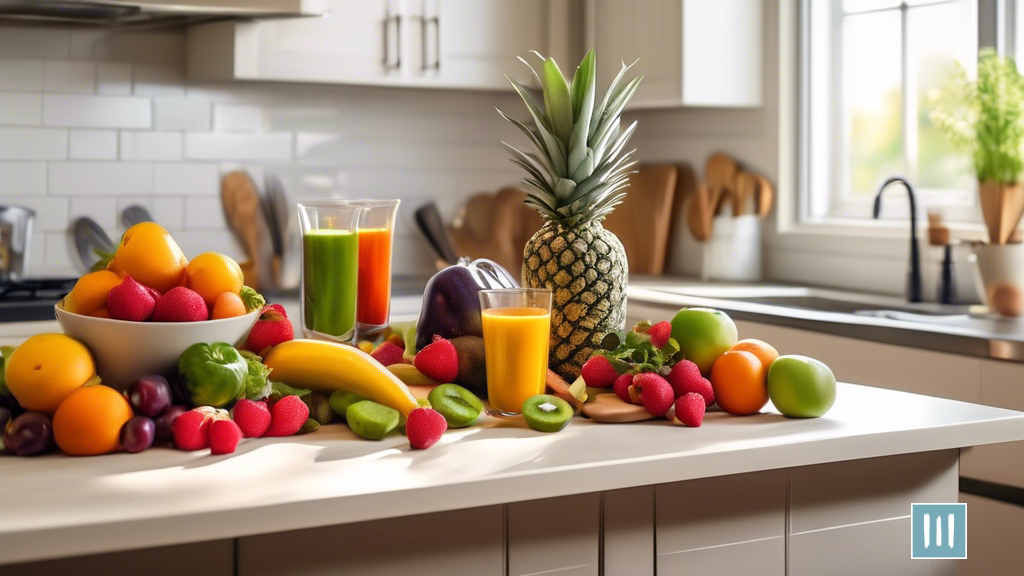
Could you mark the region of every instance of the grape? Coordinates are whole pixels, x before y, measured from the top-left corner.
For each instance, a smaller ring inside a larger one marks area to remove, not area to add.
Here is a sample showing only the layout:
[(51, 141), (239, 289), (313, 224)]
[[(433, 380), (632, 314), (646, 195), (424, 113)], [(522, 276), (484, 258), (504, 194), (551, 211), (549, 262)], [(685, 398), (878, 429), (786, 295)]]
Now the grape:
[(15, 455), (24, 456), (39, 454), (48, 450), (52, 445), (52, 423), (46, 415), (36, 412), (26, 412), (11, 421), (4, 431), (3, 436), (3, 442), (7, 451)]
[(12, 418), (12, 414), (10, 410), (5, 407), (0, 407), (0, 434), (5, 430), (7, 425)]
[(188, 411), (188, 408), (178, 405), (174, 405), (166, 409), (155, 421), (155, 441), (162, 444), (170, 442), (173, 438), (171, 426), (174, 420), (180, 415)]
[(171, 404), (171, 390), (167, 380), (163, 377), (158, 375), (147, 375), (139, 378), (128, 387), (127, 394), (129, 401), (136, 413), (151, 417), (156, 417)]
[(155, 424), (152, 419), (144, 416), (135, 416), (125, 423), (120, 432), (120, 439), (122, 446), (126, 452), (135, 453), (145, 450), (153, 444), (155, 433)]

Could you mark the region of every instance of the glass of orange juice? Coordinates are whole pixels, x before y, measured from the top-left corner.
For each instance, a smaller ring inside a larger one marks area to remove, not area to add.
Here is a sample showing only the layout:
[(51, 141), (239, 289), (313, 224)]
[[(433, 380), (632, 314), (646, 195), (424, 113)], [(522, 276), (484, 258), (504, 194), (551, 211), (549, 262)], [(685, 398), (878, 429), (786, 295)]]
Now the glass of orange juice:
[(356, 316), (358, 334), (376, 334), (388, 326), (390, 312), (393, 242), (396, 215), (400, 203), (399, 199), (375, 200), (345, 200), (345, 202), (361, 208), (358, 227), (358, 291)]
[(520, 414), (524, 401), (545, 391), (549, 349), (551, 301), (552, 293), (546, 289), (513, 288), (479, 291), (481, 306), (488, 395), (492, 415), (511, 416)]

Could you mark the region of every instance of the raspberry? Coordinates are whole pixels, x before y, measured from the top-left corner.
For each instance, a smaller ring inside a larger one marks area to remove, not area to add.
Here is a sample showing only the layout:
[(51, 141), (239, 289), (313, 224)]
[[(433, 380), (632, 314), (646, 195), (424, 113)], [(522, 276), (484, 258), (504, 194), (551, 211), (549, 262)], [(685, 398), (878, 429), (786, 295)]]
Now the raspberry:
[(233, 453), (235, 450), (242, 436), (242, 432), (238, 425), (233, 421), (229, 419), (217, 419), (212, 422), (209, 427), (209, 442), (212, 454), (216, 455)]
[(271, 413), (266, 403), (262, 401), (254, 401), (246, 399), (241, 399), (235, 405), (232, 411), (232, 416), (245, 438), (253, 438), (262, 437), (267, 431), (271, 423)]
[(694, 363), (688, 360), (682, 360), (673, 366), (666, 378), (672, 386), (676, 398), (690, 392), (696, 392), (702, 395), (707, 406), (711, 406), (715, 401), (714, 392), (710, 382), (701, 375), (699, 367)]
[(451, 342), (435, 334), (432, 342), (417, 353), (414, 359), (414, 365), (420, 372), (432, 379), (442, 383), (451, 383), (458, 375), (458, 359), (457, 350)]
[(700, 427), (704, 418), (706, 407), (703, 397), (699, 393), (693, 392), (685, 394), (676, 400), (673, 422), (690, 427)]
[(309, 416), (309, 409), (299, 396), (285, 396), (278, 401), (270, 408), (271, 422), (269, 427), (264, 435), (268, 437), (280, 437), (293, 435), (300, 430)]
[(441, 414), (431, 408), (417, 408), (410, 412), (406, 424), (406, 434), (413, 449), (426, 449), (436, 443), (447, 429), (447, 422)]
[(587, 386), (596, 387), (606, 387), (613, 386), (619, 375), (607, 357), (598, 355), (588, 359), (581, 369), (581, 374)]
[(635, 376), (632, 384), (639, 394), (643, 407), (652, 415), (657, 417), (664, 416), (672, 406), (675, 399), (672, 387), (666, 380), (656, 373), (642, 373)]

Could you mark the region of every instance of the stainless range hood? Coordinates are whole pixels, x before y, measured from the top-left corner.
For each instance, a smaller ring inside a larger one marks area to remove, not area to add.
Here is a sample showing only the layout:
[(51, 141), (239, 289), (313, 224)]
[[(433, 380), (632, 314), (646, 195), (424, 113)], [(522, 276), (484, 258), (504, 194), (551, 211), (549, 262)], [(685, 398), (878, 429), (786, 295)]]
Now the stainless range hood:
[(232, 18), (254, 18), (316, 16), (323, 12), (322, 0), (82, 0), (0, 0), (0, 20), (43, 23), (52, 22), (94, 26), (129, 26), (191, 23)]

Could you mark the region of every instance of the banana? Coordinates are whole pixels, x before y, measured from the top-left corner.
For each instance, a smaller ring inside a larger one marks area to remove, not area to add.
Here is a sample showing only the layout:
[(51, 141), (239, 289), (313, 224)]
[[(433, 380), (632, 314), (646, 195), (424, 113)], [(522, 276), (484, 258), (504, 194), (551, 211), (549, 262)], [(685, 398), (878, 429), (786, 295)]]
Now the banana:
[(430, 378), (421, 372), (412, 364), (396, 363), (388, 366), (387, 369), (389, 371), (407, 385), (412, 386), (436, 386), (442, 384)]
[(358, 394), (366, 398), (397, 410), (405, 417), (420, 405), (405, 384), (369, 355), (354, 347), (325, 341), (298, 339), (275, 345), (264, 359), (264, 364), (272, 370), (271, 379), (291, 385), (325, 393), (341, 390)]

